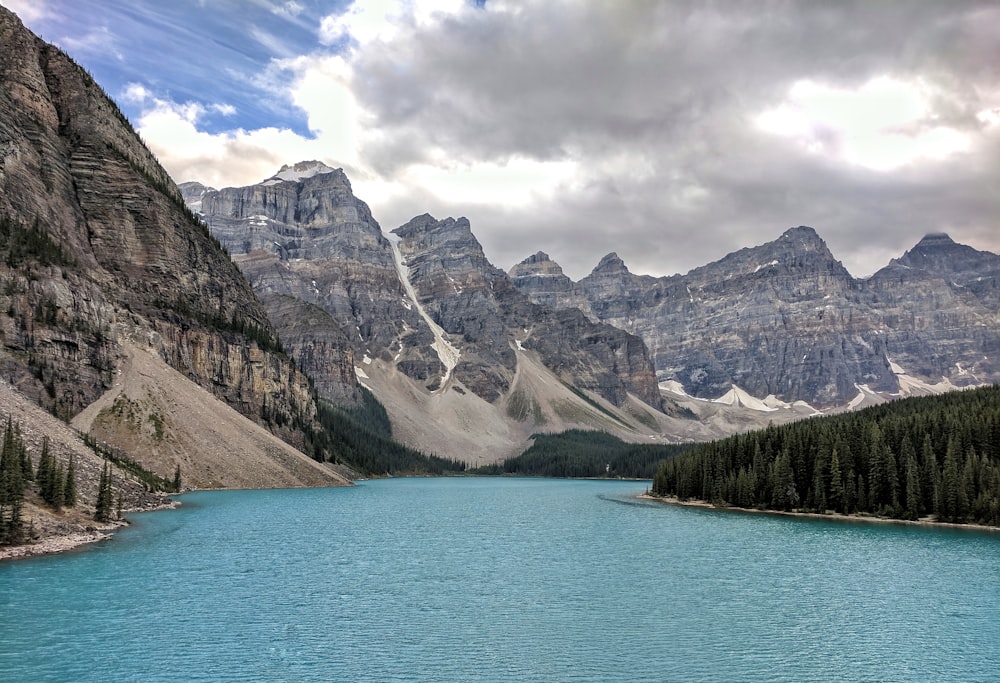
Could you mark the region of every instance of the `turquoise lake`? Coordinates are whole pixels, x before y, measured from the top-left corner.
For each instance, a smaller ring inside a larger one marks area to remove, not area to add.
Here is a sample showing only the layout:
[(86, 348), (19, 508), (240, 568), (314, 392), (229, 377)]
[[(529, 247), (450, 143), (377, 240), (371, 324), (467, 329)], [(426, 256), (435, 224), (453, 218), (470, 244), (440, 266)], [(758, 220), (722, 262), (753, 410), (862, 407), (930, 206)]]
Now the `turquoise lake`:
[(677, 507), (637, 501), (645, 482), (478, 478), (375, 480), (340, 489), (202, 492), (184, 495), (180, 509), (138, 515), (114, 540), (73, 553), (0, 564), (0, 681), (1000, 681), (1000, 533), (794, 518)]

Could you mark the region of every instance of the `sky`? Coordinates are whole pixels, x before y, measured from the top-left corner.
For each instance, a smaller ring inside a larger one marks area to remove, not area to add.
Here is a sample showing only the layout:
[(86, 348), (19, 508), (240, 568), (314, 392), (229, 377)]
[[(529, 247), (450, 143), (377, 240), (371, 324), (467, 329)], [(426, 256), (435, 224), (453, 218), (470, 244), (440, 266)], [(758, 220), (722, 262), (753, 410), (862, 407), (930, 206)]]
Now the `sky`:
[(478, 0), (0, 0), (42, 38), (61, 47), (89, 71), (117, 103), (177, 183), (194, 179), (216, 188), (262, 182), (284, 165), (313, 158), (343, 169), (386, 233), (417, 215), (467, 216), (490, 261), (504, 270), (539, 250), (548, 253), (574, 280), (584, 276), (609, 252), (616, 251), (633, 273), (663, 275), (686, 272), (735, 250), (774, 240), (790, 226), (812, 225), (853, 275), (866, 277), (917, 243), (926, 233), (947, 232), (956, 241), (1000, 254), (1000, 2), (964, 0), (716, 0)]

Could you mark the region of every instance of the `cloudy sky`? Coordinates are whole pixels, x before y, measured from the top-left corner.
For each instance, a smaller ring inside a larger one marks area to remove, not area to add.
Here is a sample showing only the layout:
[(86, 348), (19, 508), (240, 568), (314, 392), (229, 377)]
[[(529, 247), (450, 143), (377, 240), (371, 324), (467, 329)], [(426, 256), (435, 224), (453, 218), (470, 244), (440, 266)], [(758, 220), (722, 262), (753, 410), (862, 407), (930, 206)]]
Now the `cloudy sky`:
[(866, 276), (931, 232), (944, 232), (975, 248), (1000, 251), (1000, 3), (956, 0), (723, 1), (583, 0), (402, 0), (0, 0), (43, 38), (62, 47), (90, 71), (118, 103), (176, 181), (197, 180), (216, 187), (252, 184), (271, 176), (282, 164), (313, 158), (343, 168), (386, 232), (420, 213), (468, 217), (490, 260), (505, 269), (540, 249), (550, 254), (574, 280), (588, 273), (604, 254), (616, 250), (633, 272), (659, 275), (686, 271), (743, 247), (771, 241), (792, 225), (812, 225), (855, 276)]

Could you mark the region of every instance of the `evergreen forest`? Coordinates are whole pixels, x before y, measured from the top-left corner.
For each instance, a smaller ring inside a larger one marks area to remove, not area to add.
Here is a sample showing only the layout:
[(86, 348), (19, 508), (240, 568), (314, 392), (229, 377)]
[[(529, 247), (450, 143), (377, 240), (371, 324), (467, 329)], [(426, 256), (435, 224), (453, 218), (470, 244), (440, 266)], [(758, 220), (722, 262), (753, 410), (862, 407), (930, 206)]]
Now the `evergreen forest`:
[(362, 404), (354, 409), (343, 408), (325, 400), (319, 400), (317, 418), (323, 429), (311, 431), (306, 424), (301, 426), (311, 441), (305, 452), (312, 452), (313, 458), (321, 462), (332, 453), (337, 463), (345, 465), (365, 476), (404, 475), (410, 474), (433, 475), (464, 472), (465, 463), (419, 452), (394, 440), (390, 423), (384, 408), (371, 392), (361, 387)]
[(70, 459), (66, 468), (55, 460), (50, 451), (47, 440), (43, 441), (37, 469), (33, 465), (22, 436), (20, 426), (8, 417), (4, 430), (0, 452), (0, 545), (14, 545), (26, 542), (31, 532), (23, 520), (23, 510), (26, 494), (33, 490), (43, 502), (54, 510), (76, 506), (77, 494), (74, 459)]
[(508, 459), (501, 464), (483, 467), (476, 470), (477, 474), (513, 474), (531, 476), (564, 477), (570, 478), (599, 477), (651, 479), (657, 470), (657, 466), (662, 459), (671, 457), (690, 449), (691, 445), (659, 445), (627, 443), (605, 432), (578, 430), (570, 430), (559, 434), (533, 434), (533, 444), (519, 456)]
[(869, 515), (910, 520), (926, 519), (945, 522), (1000, 525), (1000, 386), (993, 386), (929, 397), (908, 398), (841, 415), (815, 418), (708, 443), (660, 464), (652, 489), (654, 495), (707, 501), (719, 505), (776, 510)]

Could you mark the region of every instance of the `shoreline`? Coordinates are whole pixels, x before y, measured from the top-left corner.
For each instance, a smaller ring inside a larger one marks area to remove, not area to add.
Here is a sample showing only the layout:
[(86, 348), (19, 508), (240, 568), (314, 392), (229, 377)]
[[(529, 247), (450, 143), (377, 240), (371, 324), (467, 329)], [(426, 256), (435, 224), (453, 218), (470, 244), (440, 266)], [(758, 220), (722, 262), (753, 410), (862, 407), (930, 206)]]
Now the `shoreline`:
[(862, 515), (846, 515), (839, 513), (823, 513), (775, 510), (716, 505), (703, 500), (681, 500), (675, 497), (661, 497), (646, 493), (636, 495), (636, 498), (662, 504), (724, 511), (804, 518), (861, 523), (891, 524), (959, 529), (1000, 533), (1000, 527), (977, 524), (970, 524), (947, 522), (939, 522), (927, 519), (908, 520)]
[[(112, 523), (97, 525), (69, 533), (48, 535), (30, 543), (8, 546), (0, 546), (0, 562), (57, 554), (76, 550), (91, 544), (113, 539), (116, 531), (131, 524), (125, 516), (123, 518)], [(171, 499), (163, 504), (155, 507), (133, 509), (124, 511), (123, 515), (135, 513), (173, 509), (181, 505), (180, 501)]]

